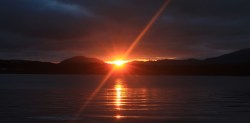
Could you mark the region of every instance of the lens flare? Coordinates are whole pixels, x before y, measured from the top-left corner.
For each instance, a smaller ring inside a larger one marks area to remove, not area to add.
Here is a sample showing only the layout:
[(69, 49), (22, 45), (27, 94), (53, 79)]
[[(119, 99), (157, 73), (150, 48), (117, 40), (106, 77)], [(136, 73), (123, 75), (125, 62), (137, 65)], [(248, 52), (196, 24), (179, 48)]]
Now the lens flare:
[(163, 12), (165, 9), (169, 4), (171, 0), (166, 0), (165, 2), (160, 8), (154, 16), (142, 31), (133, 42), (130, 46), (125, 53), (122, 58), (125, 59), (132, 51), (141, 40), (148, 31), (159, 17)]
[[(169, 4), (171, 0), (166, 0), (165, 2), (160, 8), (154, 16), (149, 22), (146, 26), (133, 42), (124, 54), (123, 53), (122, 59), (128, 58), (127, 57), (132, 51), (141, 40), (146, 33), (152, 26), (159, 17), (162, 14), (165, 9)], [(78, 112), (76, 113), (74, 118), (73, 118), (71, 123), (73, 123), (75, 119), (77, 119), (82, 111), (82, 109), (83, 111), (86, 107), (91, 101), (99, 91), (102, 87), (108, 80), (114, 72), (115, 71), (114, 67), (104, 78), (98, 86), (90, 96), (87, 100), (80, 108)], [(120, 66), (118, 65), (123, 65), (124, 63), (123, 64), (120, 60), (117, 65)], [(117, 115), (116, 118), (119, 119), (123, 116), (120, 115)]]

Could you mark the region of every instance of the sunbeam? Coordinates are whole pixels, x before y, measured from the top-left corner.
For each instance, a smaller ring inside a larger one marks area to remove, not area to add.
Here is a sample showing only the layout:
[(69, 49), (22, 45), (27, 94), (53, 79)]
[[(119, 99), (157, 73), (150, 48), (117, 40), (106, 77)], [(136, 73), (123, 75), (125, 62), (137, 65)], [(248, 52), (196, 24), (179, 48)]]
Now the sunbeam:
[[(168, 5), (169, 5), (170, 1), (171, 0), (166, 0), (164, 3), (153, 17), (142, 31), (133, 42), (122, 57), (122, 59), (125, 59), (132, 51), (141, 40), (143, 37), (152, 26), (159, 17), (163, 12)], [(114, 66), (111, 70), (104, 78), (100, 83), (98, 86), (93, 92), (87, 100), (82, 106), (76, 114), (74, 118), (75, 119), (72, 119), (71, 123), (72, 123), (78, 118), (81, 113), (87, 106), (96, 95), (103, 86), (112, 75), (114, 72), (115, 68)]]
[(148, 31), (159, 17), (163, 12), (169, 4), (171, 0), (166, 0), (164, 3), (153, 17), (142, 31), (133, 42), (127, 50), (123, 56), (123, 59), (127, 58), (128, 56), (136, 46), (141, 40), (143, 37)]

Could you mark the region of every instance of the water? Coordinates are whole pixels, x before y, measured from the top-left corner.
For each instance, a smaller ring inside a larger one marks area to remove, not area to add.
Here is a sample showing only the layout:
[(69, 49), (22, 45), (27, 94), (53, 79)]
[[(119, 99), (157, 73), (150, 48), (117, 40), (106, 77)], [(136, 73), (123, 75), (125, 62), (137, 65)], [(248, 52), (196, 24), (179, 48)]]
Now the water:
[(200, 76), (196, 77), (182, 76), (119, 76), (119, 75), (111, 77), (104, 86), (84, 109), (82, 109), (84, 104), (104, 77), (105, 76), (89, 75), (78, 76), (74, 75), (0, 75), (0, 122), (3, 123), (105, 123), (120, 122), (124, 123), (131, 122), (153, 122), (190, 123), (219, 123), (223, 122), (230, 123), (250, 123), (250, 77), (208, 77)]

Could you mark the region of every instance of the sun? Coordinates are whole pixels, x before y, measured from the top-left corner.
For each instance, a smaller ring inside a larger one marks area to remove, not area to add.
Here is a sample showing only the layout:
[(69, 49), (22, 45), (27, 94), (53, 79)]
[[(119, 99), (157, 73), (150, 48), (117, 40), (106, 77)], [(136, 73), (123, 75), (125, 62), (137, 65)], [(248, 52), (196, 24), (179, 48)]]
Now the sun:
[(118, 66), (122, 66), (127, 62), (122, 60), (121, 60), (117, 60), (113, 62), (114, 65)]
[(117, 67), (122, 67), (129, 61), (121, 60), (116, 60), (108, 62), (107, 63), (115, 65)]

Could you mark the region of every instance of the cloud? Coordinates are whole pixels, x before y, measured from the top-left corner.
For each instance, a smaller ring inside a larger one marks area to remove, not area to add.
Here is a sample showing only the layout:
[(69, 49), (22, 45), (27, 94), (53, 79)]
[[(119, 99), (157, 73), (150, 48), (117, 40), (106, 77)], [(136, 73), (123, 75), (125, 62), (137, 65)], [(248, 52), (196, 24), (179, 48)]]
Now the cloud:
[[(0, 58), (16, 58), (41, 59), (47, 59), (57, 61), (73, 55), (83, 55), (96, 57), (106, 59), (124, 52), (160, 7), (165, 0), (90, 0), (13, 0), (0, 0), (0, 52)], [(211, 0), (207, 1), (195, 0), (172, 0), (170, 4), (163, 14), (152, 27), (132, 53), (130, 57), (133, 58), (142, 57), (146, 58), (163, 57), (189, 58), (191, 57), (204, 58), (218, 55), (238, 49), (250, 47), (250, 29), (250, 12), (250, 2), (246, 0)]]
[(97, 20), (94, 14), (84, 8), (77, 5), (71, 4), (64, 4), (59, 2), (55, 0), (16, 0), (12, 1), (6, 0), (2, 0), (0, 3), (3, 7), (0, 13), (2, 16), (0, 20), (1, 32), (13, 32), (32, 37), (49, 38), (66, 38), (77, 37), (81, 36), (85, 34), (89, 28), (89, 26), (95, 26), (93, 25), (88, 25), (88, 22), (96, 22)]

